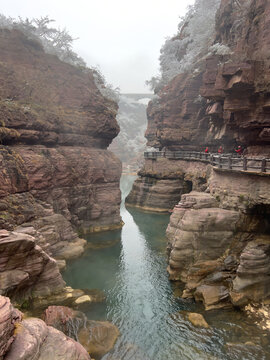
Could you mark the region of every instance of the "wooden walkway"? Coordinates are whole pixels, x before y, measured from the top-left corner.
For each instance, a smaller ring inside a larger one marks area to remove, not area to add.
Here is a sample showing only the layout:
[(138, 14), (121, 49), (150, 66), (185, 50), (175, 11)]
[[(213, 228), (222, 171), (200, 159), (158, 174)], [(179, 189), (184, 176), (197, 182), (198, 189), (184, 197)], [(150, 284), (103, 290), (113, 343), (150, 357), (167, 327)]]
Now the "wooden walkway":
[(231, 170), (242, 171), (250, 173), (263, 174), (270, 174), (270, 158), (250, 158), (243, 156), (236, 156), (232, 154), (221, 154), (223, 155), (191, 151), (157, 151), (153, 152), (144, 152), (144, 159), (150, 159), (155, 160), (164, 157), (173, 160), (181, 160), (196, 161), (205, 162), (210, 164), (214, 167), (218, 169)]

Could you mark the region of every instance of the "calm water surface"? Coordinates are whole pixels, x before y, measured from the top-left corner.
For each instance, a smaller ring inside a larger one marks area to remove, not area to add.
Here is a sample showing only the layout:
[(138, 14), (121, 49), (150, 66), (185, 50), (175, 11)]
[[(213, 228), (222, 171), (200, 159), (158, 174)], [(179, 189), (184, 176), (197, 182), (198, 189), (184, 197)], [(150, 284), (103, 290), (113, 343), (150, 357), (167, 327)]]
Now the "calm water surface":
[[(84, 310), (91, 319), (111, 321), (119, 327), (121, 334), (112, 352), (103, 357), (103, 360), (170, 360), (239, 359), (269, 359), (269, 339), (268, 334), (261, 331), (249, 320), (239, 312), (234, 311), (204, 312), (201, 306), (189, 300), (178, 299), (174, 294), (174, 284), (169, 283), (166, 271), (166, 247), (165, 232), (169, 219), (169, 215), (148, 213), (135, 209), (126, 210), (122, 204), (121, 213), (125, 225), (122, 230), (91, 235), (88, 240), (88, 248), (83, 257), (69, 263), (63, 279), (74, 288), (103, 290), (106, 294), (107, 299), (105, 303), (92, 305)], [(210, 325), (210, 329), (196, 328), (186, 320), (185, 315), (187, 311), (198, 312), (202, 313)], [(123, 176), (121, 183), (123, 198), (127, 195), (135, 177)], [(252, 345), (244, 345), (248, 341), (252, 341)]]

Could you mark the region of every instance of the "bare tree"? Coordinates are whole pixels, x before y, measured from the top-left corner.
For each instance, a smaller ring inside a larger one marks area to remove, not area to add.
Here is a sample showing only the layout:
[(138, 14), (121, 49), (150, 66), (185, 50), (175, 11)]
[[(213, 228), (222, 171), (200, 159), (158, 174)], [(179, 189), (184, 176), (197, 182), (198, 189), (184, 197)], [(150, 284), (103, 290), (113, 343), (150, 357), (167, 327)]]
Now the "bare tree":
[(190, 6), (186, 15), (182, 17), (178, 27), (178, 33), (172, 38), (167, 39), (161, 49), (160, 62), (160, 76), (152, 79), (147, 82), (156, 92), (170, 81), (174, 77), (179, 74), (196, 68), (196, 64), (203, 54), (207, 53), (213, 41), (215, 22), (215, 14), (220, 4), (220, 0), (196, 0), (193, 6)]

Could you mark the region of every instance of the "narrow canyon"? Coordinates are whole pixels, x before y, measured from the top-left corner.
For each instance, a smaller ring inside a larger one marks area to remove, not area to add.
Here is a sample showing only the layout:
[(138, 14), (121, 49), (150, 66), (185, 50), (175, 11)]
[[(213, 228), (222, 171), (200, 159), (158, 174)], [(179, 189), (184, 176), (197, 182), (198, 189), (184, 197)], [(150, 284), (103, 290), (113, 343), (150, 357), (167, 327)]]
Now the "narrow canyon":
[(195, 0), (178, 26), (177, 34), (166, 40), (160, 52), (160, 75), (148, 81), (154, 94), (120, 94), (120, 100), (109, 95), (112, 91), (97, 69), (85, 67), (69, 48), (68, 61), (63, 56), (46, 50), (46, 44), (32, 34), (33, 30), (27, 22), (0, 26), (0, 360), (101, 359), (105, 360), (224, 359), (268, 359), (270, 355), (269, 337), (270, 321), (270, 2), (266, 0)]

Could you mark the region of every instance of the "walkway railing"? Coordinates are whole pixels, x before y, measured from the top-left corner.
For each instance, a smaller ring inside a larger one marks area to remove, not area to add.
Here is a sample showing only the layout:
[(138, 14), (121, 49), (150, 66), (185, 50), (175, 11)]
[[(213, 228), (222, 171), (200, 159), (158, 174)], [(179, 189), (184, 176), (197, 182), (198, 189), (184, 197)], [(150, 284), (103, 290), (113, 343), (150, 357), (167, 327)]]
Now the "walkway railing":
[(166, 151), (144, 152), (144, 159), (150, 159), (155, 160), (158, 158), (164, 157), (170, 159), (174, 159), (206, 162), (219, 169), (238, 170), (260, 173), (270, 173), (270, 158), (248, 158), (244, 156), (233, 156), (233, 154), (211, 154), (202, 152), (188, 151)]

